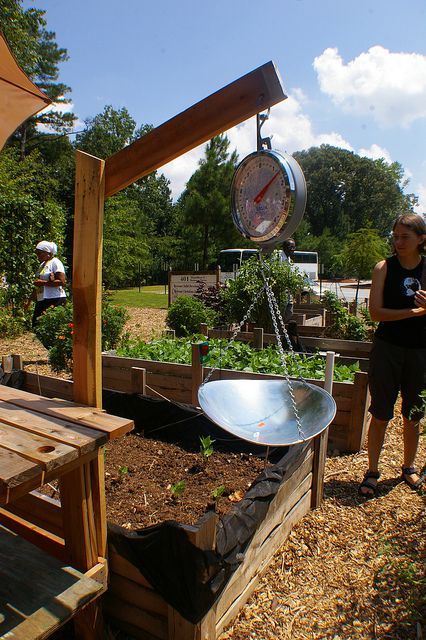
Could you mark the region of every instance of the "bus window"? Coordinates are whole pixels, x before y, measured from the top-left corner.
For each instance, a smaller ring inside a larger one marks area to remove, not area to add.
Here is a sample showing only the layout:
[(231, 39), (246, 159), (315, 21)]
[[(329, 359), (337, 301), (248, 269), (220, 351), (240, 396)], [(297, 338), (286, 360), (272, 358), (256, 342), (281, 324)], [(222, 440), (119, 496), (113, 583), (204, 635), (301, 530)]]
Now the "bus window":
[(318, 280), (318, 252), (313, 252), (295, 251), (292, 257), (293, 263), (312, 280)]
[(221, 269), (220, 280), (222, 283), (231, 278), (235, 278), (238, 271), (243, 261), (244, 261), (258, 254), (258, 249), (226, 249), (219, 252), (218, 265)]

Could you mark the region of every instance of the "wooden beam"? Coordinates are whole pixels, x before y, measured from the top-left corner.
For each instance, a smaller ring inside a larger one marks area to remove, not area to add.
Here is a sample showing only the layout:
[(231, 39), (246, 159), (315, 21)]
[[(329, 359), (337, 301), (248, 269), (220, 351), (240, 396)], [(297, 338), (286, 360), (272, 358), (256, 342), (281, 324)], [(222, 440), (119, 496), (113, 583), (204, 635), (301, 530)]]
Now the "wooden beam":
[(101, 294), (102, 272), (102, 242), (104, 210), (104, 161), (77, 150), (76, 156), (75, 208), (73, 252), (73, 290), (74, 324), (73, 360), (74, 402), (101, 408), (102, 398), (101, 359)]
[(186, 152), (254, 115), (270, 107), (286, 98), (279, 75), (273, 62), (268, 62), (209, 96), (161, 125), (127, 147), (106, 159), (105, 180), (105, 196), (110, 196)]

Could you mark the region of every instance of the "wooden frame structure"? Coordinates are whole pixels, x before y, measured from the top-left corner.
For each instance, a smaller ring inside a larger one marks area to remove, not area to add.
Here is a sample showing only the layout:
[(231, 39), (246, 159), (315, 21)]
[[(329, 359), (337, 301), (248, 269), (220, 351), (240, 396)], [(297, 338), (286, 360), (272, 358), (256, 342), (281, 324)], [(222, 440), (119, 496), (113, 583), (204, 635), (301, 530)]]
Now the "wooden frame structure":
[(101, 408), (101, 292), (102, 282), (101, 271), (104, 200), (144, 176), (218, 134), (270, 107), (286, 98), (277, 69), (272, 62), (268, 62), (209, 96), (153, 130), (135, 142), (104, 161), (79, 151), (76, 155), (76, 170), (73, 265), (74, 335), (73, 353), (75, 389), (74, 393), (75, 401)]

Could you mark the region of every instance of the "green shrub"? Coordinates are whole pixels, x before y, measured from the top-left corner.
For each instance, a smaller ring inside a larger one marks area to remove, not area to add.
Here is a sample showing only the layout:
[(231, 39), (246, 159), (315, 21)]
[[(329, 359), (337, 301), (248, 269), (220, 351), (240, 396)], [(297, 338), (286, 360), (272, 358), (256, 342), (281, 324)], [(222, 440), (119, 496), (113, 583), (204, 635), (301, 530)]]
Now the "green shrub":
[[(261, 289), (264, 282), (262, 274), (262, 265), (258, 258), (254, 257), (243, 263), (236, 279), (227, 281), (227, 285), (221, 292), (224, 314), (228, 323), (240, 323), (247, 312), (255, 297)], [(272, 259), (264, 262), (264, 273), (269, 277), (269, 281), (282, 314), (289, 300), (289, 298), (305, 288), (305, 278), (293, 264)], [(265, 292), (260, 297), (249, 318), (252, 322), (268, 331), (272, 331), (272, 322)]]
[(351, 314), (342, 304), (336, 295), (330, 291), (326, 291), (323, 297), (323, 302), (327, 310), (331, 313), (332, 319), (331, 323), (327, 330), (328, 337), (339, 339), (361, 341), (367, 339), (368, 329), (363, 320)]
[(24, 329), (25, 317), (23, 313), (18, 316), (17, 312), (13, 313), (12, 307), (6, 304), (6, 290), (1, 288), (0, 291), (0, 338), (9, 338), (21, 335)]
[[(72, 352), (74, 327), (73, 320), (73, 308), (71, 302), (63, 306), (49, 308), (38, 320), (35, 329), (35, 334), (49, 352), (49, 362), (54, 370), (70, 370), (72, 366)], [(104, 294), (102, 305), (102, 350), (114, 349), (119, 343), (128, 314), (125, 308), (112, 305), (108, 297)]]
[(200, 323), (206, 323), (210, 326), (214, 326), (216, 318), (216, 314), (212, 309), (205, 306), (201, 301), (189, 296), (179, 296), (170, 307), (167, 316), (167, 324), (170, 328), (175, 330), (177, 336), (187, 336), (198, 332)]

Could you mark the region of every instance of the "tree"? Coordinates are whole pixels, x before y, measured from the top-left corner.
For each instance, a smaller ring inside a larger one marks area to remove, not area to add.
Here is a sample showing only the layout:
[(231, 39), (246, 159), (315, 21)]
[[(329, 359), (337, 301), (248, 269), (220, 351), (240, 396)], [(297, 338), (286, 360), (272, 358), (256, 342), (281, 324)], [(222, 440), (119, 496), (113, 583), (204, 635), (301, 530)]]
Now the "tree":
[(77, 149), (84, 151), (99, 158), (104, 159), (115, 153), (123, 148), (133, 140), (135, 133), (136, 123), (125, 107), (118, 109), (114, 109), (110, 104), (104, 107), (103, 112), (85, 120), (85, 130), (77, 135), (75, 145)]
[(37, 151), (20, 160), (17, 149), (9, 148), (0, 153), (0, 273), (6, 277), (7, 285), (7, 300), (16, 310), (31, 292), (37, 262), (34, 250), (36, 243), (44, 238), (55, 241), (61, 247), (63, 239), (65, 222), (65, 212), (54, 196), (59, 192), (59, 186), (55, 178), (51, 176), (49, 167), (44, 164)]
[[(171, 258), (170, 251), (175, 243), (176, 218), (168, 180), (161, 174), (154, 172), (139, 180), (106, 201), (105, 210), (103, 269), (104, 284), (112, 288), (136, 283), (138, 272), (146, 278), (150, 271), (164, 271)], [(116, 109), (108, 104), (101, 113), (86, 121), (86, 130), (77, 135), (76, 148), (100, 158), (107, 158), (152, 129), (151, 125), (146, 124), (136, 129), (136, 123), (126, 108)]]
[(305, 215), (313, 235), (319, 237), (325, 228), (329, 229), (332, 235), (342, 240), (350, 233), (372, 225), (383, 235), (388, 232), (393, 221), (399, 213), (412, 210), (414, 202), (412, 197), (404, 194), (403, 168), (397, 163), (388, 164), (381, 160), (373, 160), (359, 156), (352, 152), (327, 145), (326, 144), (293, 154), (302, 167), (307, 182), (308, 194), (307, 206)]
[(357, 304), (360, 280), (371, 277), (372, 270), (375, 264), (386, 256), (389, 251), (389, 246), (380, 236), (377, 230), (369, 228), (363, 228), (349, 235), (345, 243), (341, 252), (335, 256), (335, 260), (342, 266), (347, 275), (354, 276), (357, 278), (357, 286), (355, 300), (355, 304)]
[(237, 160), (237, 156), (235, 151), (229, 154), (229, 140), (226, 135), (219, 135), (212, 139), (206, 147), (205, 156), (199, 163), (199, 167), (191, 177), (179, 201), (184, 225), (188, 227), (188, 246), (191, 250), (188, 256), (201, 263), (203, 270), (218, 254), (219, 250), (238, 241), (241, 245), (241, 239), (234, 227), (231, 219), (229, 198), (231, 183)]
[[(46, 29), (45, 11), (33, 8), (27, 10), (23, 9), (21, 0), (0, 0), (0, 23), (9, 44), (19, 64), (34, 83), (57, 105), (64, 105), (70, 102), (65, 96), (71, 90), (68, 86), (58, 81), (59, 75), (59, 65), (68, 59), (67, 50), (58, 46), (55, 33)], [(41, 124), (57, 132), (66, 132), (72, 128), (75, 118), (74, 114), (56, 109), (32, 117), (19, 127), (12, 138), (12, 142), (19, 142), (22, 158), (27, 151), (27, 143), (31, 142), (31, 150), (43, 134), (38, 129)]]

